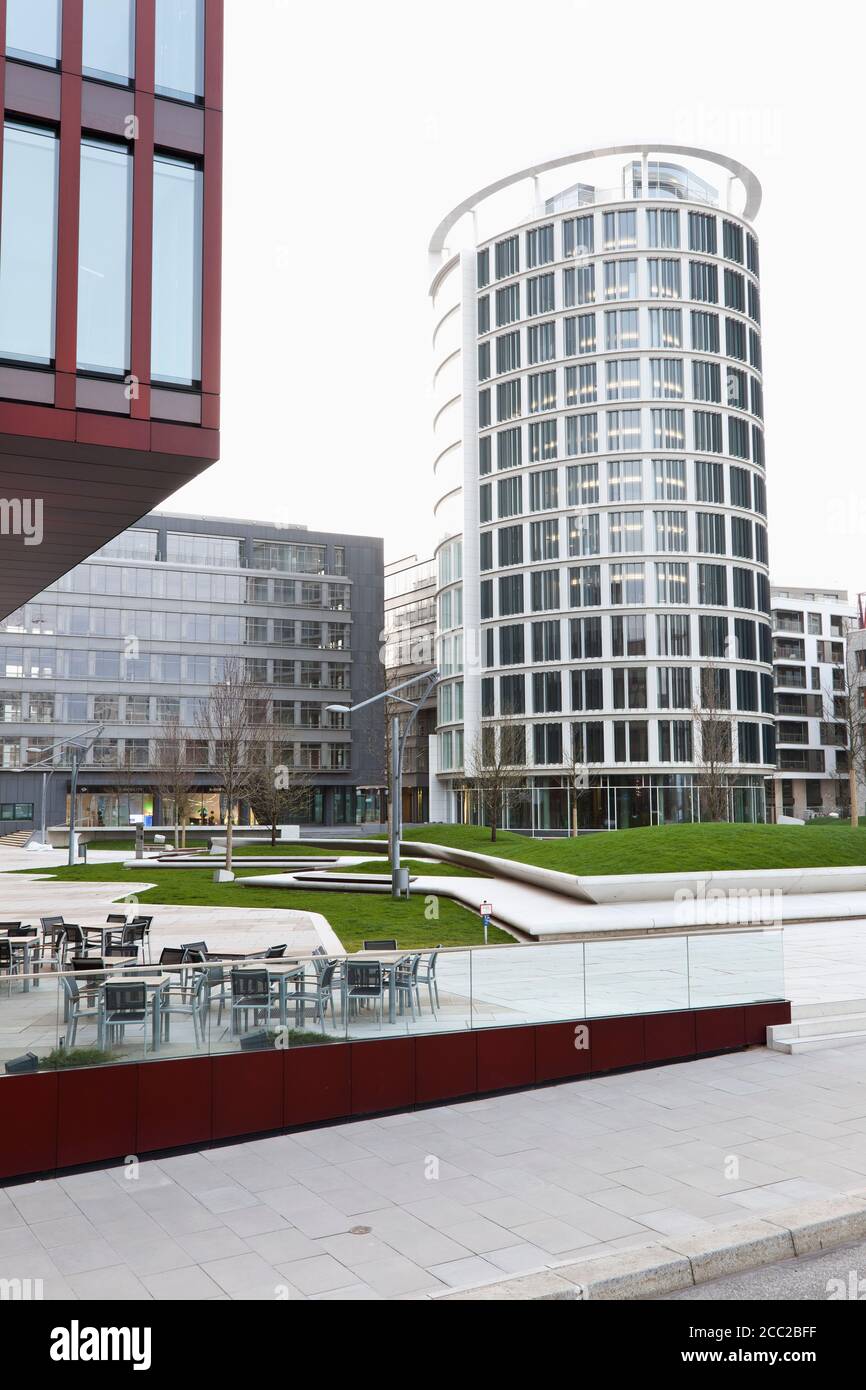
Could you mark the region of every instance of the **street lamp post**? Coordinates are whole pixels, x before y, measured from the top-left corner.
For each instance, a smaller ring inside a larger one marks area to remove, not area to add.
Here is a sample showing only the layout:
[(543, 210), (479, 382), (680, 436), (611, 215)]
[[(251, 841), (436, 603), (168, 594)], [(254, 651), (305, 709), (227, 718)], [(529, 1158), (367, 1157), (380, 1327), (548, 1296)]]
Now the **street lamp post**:
[[(418, 714), (440, 679), (438, 671), (434, 669), (423, 673), (351, 707), (336, 704), (327, 706), (328, 711), (342, 713), (353, 713), (380, 700), (393, 699), (410, 707), (411, 713), (401, 734), (399, 716), (392, 717), (391, 749), (391, 818), (389, 838), (389, 859), (391, 871), (392, 898), (396, 899), (402, 897), (400, 879), (400, 848), (402, 833), (402, 779), (404, 750)], [(398, 692), (425, 679), (427, 683), (419, 700), (412, 700)]]

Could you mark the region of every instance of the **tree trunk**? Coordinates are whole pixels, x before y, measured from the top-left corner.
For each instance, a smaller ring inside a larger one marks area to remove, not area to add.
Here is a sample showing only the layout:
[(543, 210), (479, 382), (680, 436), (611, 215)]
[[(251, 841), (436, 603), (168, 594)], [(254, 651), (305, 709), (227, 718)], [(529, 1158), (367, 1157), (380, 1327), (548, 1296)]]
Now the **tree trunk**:
[(179, 849), (179, 823), (177, 814), (175, 814), (174, 821), (174, 847), (176, 851)]
[(229, 872), (232, 868), (233, 828), (231, 810), (227, 811), (226, 828), (226, 868)]
[(849, 780), (850, 820), (852, 828), (857, 829), (859, 821), (858, 810), (858, 796), (857, 789), (856, 768), (850, 765), (848, 774)]
[(271, 846), (274, 847), (276, 846), (276, 821), (275, 816), (272, 821), (271, 830)]

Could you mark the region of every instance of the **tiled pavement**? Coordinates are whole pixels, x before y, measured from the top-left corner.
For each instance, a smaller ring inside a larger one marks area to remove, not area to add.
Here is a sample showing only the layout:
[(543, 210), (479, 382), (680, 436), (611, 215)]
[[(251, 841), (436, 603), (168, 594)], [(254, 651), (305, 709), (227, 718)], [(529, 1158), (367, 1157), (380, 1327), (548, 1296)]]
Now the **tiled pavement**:
[(410, 1299), (581, 1255), (643, 1243), (662, 1234), (703, 1230), (815, 1197), (866, 1189), (866, 1046), (790, 1057), (761, 1050), (248, 1142), (177, 1157), (5, 1188), (0, 1194), (0, 1278), (43, 1279), (45, 1298), (148, 1299)]

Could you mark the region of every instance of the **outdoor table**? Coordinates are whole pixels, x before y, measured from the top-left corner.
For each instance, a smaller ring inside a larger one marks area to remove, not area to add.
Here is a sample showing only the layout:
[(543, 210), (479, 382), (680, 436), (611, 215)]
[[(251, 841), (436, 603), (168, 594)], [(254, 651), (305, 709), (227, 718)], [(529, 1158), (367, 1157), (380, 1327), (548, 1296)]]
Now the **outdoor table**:
[[(389, 1023), (393, 1024), (396, 1020), (396, 965), (406, 957), (407, 951), (385, 951), (361, 950), (347, 957), (347, 961), (376, 961), (380, 962), (388, 982), (388, 1015)], [(346, 1018), (347, 998), (346, 970), (342, 977), (342, 1010), (344, 1019)]]
[[(302, 962), (281, 958), (277, 960), (254, 960), (247, 961), (233, 968), (243, 971), (265, 970), (269, 977), (269, 981), (274, 980), (278, 984), (279, 994), (279, 1012), (280, 1026), (284, 1028), (288, 1027), (288, 986), (290, 981), (294, 980), (296, 993), (303, 980), (305, 967)], [(298, 1019), (297, 1004), (295, 1010), (295, 1022), (297, 1027)]]
[(22, 984), (23, 992), (30, 992), (31, 986), (31, 969), (32, 949), (39, 944), (37, 935), (29, 937), (7, 936), (11, 952), (19, 951), (22, 957), (23, 977)]
[(121, 976), (113, 976), (106, 979), (100, 992), (100, 1008), (104, 1014), (104, 985), (128, 986), (132, 982), (146, 985), (147, 994), (151, 996), (152, 1024), (152, 1051), (159, 1051), (161, 1028), (161, 1002), (162, 992), (172, 977), (166, 973), (143, 976), (132, 976), (128, 973)]

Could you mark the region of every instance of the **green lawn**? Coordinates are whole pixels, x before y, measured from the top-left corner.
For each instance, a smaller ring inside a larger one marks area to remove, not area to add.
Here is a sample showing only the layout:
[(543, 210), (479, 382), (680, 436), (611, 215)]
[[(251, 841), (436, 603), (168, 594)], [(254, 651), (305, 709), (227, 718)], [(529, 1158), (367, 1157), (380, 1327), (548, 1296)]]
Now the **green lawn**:
[[(442, 863), (429, 859), (405, 859), (401, 861), (401, 866), (408, 869), (412, 875), (436, 876), (451, 876), (466, 877), (466, 871), (458, 866)], [(391, 871), (387, 859), (379, 858), (357, 864), (341, 866), (327, 866), (325, 871), (333, 874), (360, 873), (389, 876)]]
[(425, 841), (521, 861), (579, 875), (599, 875), (731, 869), (866, 865), (866, 823), (854, 831), (846, 821), (794, 826), (728, 824), (680, 825), (642, 828), (544, 841), (501, 831), (493, 844), (487, 828), (434, 825), (410, 830), (403, 839)]
[[(159, 885), (136, 896), (139, 904), (212, 905), (224, 908), (271, 908), (318, 912), (326, 917), (348, 952), (361, 948), (363, 938), (377, 937), (396, 938), (399, 947), (408, 949), (433, 945), (465, 946), (483, 943), (483, 928), (476, 914), (447, 898), (428, 899), (414, 894), (408, 901), (395, 901), (387, 894), (247, 888), (238, 883), (214, 884), (211, 870), (159, 870)], [(134, 882), (147, 874), (134, 869), (125, 870), (118, 864), (92, 864), (43, 871), (51, 880), (77, 882)], [(491, 927), (489, 935), (490, 943), (514, 941), (505, 933)], [(249, 877), (259, 876), (268, 870), (249, 870)], [(427, 912), (439, 914), (428, 918)]]
[[(233, 857), (253, 856), (316, 857), (320, 856), (333, 857), (337, 851), (301, 844), (297, 842), (278, 842), (273, 848), (269, 843), (256, 845), (234, 842), (233, 847)], [(122, 839), (112, 840), (99, 838), (88, 842), (88, 850), (129, 851), (131, 858), (135, 851), (134, 839)], [(188, 834), (185, 849), (208, 849), (210, 842), (210, 837), (206, 840), (191, 838)], [(173, 840), (167, 837), (166, 845), (156, 845), (150, 839), (145, 842), (145, 849), (174, 851)]]

